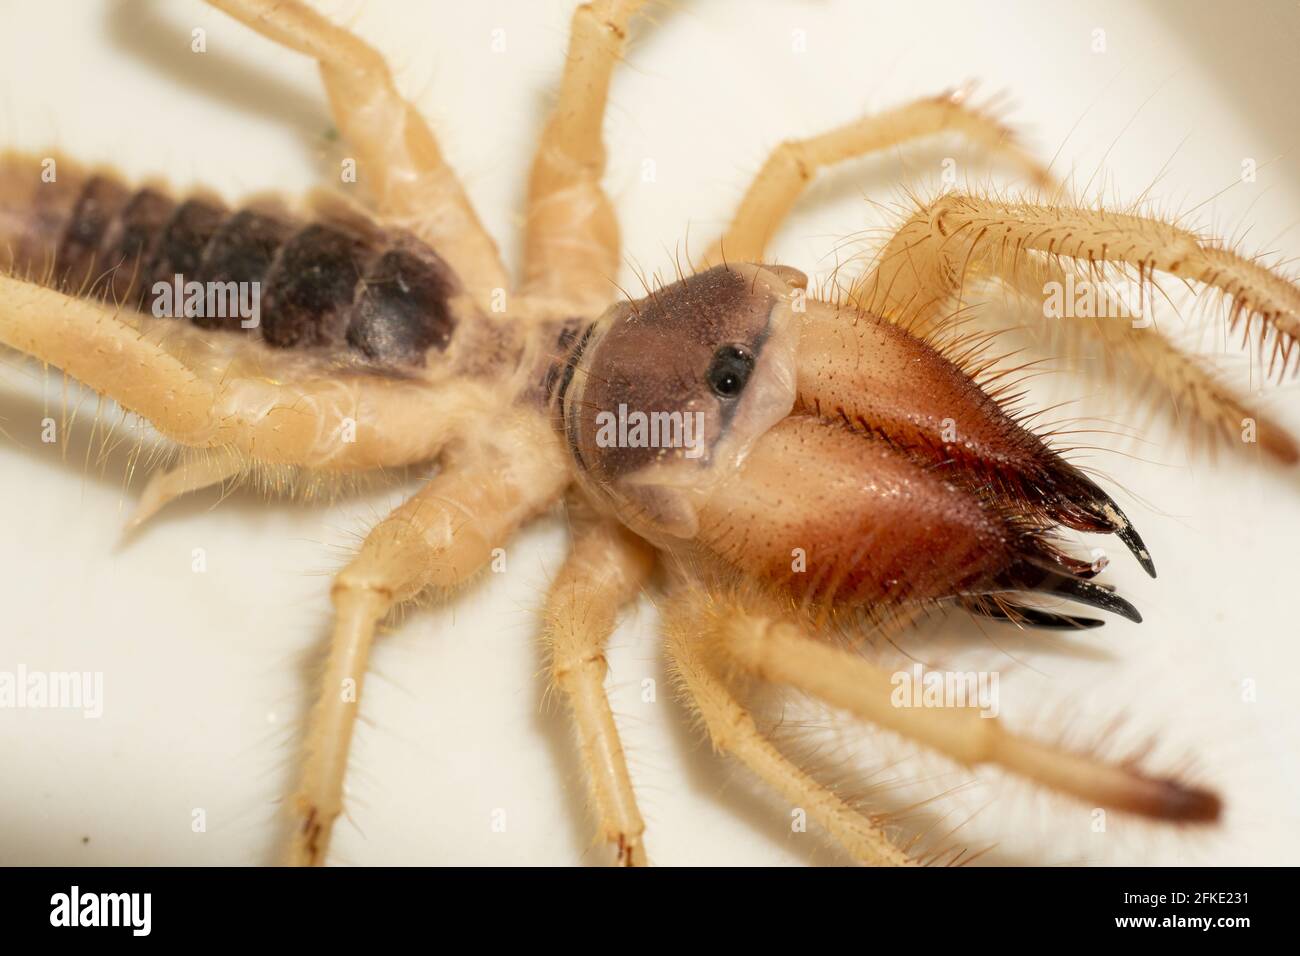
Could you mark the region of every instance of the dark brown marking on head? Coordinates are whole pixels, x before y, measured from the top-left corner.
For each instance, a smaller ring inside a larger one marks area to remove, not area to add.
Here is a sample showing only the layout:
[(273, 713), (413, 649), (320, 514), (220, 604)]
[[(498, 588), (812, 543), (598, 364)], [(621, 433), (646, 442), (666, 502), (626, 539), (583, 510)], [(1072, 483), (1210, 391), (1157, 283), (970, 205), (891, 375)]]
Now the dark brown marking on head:
[(412, 238), (403, 236), (377, 259), (366, 273), (347, 332), (347, 343), (372, 360), (390, 364), (424, 365), (426, 351), (432, 347), (444, 352), (452, 339), (456, 323), (448, 301), (457, 286), (447, 264), (428, 246)]
[(365, 273), (374, 252), (365, 238), (333, 226), (317, 223), (303, 228), (285, 245), (266, 279), (262, 290), (261, 319), (263, 338), (270, 345), (283, 348), (341, 345), (346, 339), (351, 308), (357, 284)]
[(615, 480), (664, 458), (664, 449), (655, 447), (596, 447), (597, 416), (603, 413), (617, 415), (622, 405), (630, 412), (704, 414), (706, 422), (705, 447), (711, 447), (728, 426), (738, 397), (721, 394), (710, 387), (709, 373), (720, 359), (719, 351), (739, 349), (757, 356), (767, 335), (772, 299), (766, 292), (755, 291), (742, 273), (720, 266), (668, 286), (633, 304), (621, 305), (606, 323), (607, 327), (583, 364), (581, 402), (567, 412), (567, 434), (575, 452), (581, 453), (602, 480)]
[(756, 263), (736, 263), (684, 278), (637, 301), (613, 306), (598, 319), (562, 398), (562, 430), (580, 484), (597, 501), (638, 534), (656, 543), (690, 538), (698, 533), (698, 506), (740, 461), (757, 438), (790, 413), (795, 393), (794, 366), (798, 329), (793, 313), (798, 306), (791, 280)]

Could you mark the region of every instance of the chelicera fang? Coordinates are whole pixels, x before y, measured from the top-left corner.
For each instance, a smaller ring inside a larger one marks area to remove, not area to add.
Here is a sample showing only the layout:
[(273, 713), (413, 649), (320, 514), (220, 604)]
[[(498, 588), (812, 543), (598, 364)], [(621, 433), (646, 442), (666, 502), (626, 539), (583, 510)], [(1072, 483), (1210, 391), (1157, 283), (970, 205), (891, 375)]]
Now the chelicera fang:
[[(0, 285), (0, 342), (84, 381), (194, 453), (151, 478), (132, 522), (140, 523), (180, 494), (272, 468), (336, 474), (438, 464), (428, 484), (375, 527), (333, 584), (334, 636), (306, 740), (288, 862), (322, 864), (338, 815), (358, 697), (377, 626), (404, 601), (465, 584), (524, 523), (564, 500), (574, 529), (572, 549), (545, 602), (552, 675), (577, 725), (601, 837), (627, 866), (648, 862), (643, 822), (605, 691), (604, 646), (620, 609), (641, 593), (657, 565), (665, 572), (665, 638), (682, 690), (717, 748), (735, 757), (867, 864), (917, 862), (889, 822), (861, 810), (787, 757), (759, 731), (738, 690), (742, 677), (795, 687), (967, 765), (993, 764), (1089, 804), (1182, 823), (1213, 823), (1222, 811), (1218, 795), (1184, 781), (1044, 745), (964, 707), (893, 707), (890, 674), (819, 636), (899, 620), (939, 604), (1039, 628), (1091, 628), (1101, 621), (1041, 607), (1034, 595), (1066, 599), (1140, 621), (1138, 611), (1065, 546), (1064, 531), (1115, 534), (1154, 577), (1154, 560), (1112, 497), (1006, 411), (1001, 396), (947, 334), (970, 286), (992, 281), (1037, 304), (1049, 285), (1170, 275), (1218, 291), (1231, 302), (1230, 325), (1258, 335), (1279, 375), (1290, 370), (1300, 308), (1295, 281), (1217, 242), (1162, 221), (1066, 203), (1047, 172), (990, 116), (949, 95), (922, 100), (777, 149), (750, 186), (726, 233), (674, 281), (634, 300), (613, 287), (621, 259), (616, 213), (601, 187), (606, 90), (642, 0), (599, 0), (576, 10), (559, 100), (545, 127), (529, 180), (522, 280), (514, 286), (426, 123), (398, 93), (379, 53), (293, 0), (212, 0), (256, 32), (317, 60), (337, 123), (371, 186), (369, 211), (322, 203), (305, 215), (265, 202), (232, 209), (210, 198), (179, 199), (62, 161), (50, 178), (39, 156), (6, 155), (0, 175), (0, 236), (9, 261)], [(919, 204), (847, 289), (818, 296), (798, 269), (763, 261), (772, 235), (820, 168), (939, 131), (953, 131), (1023, 168), (1037, 192), (1013, 201), (952, 192)], [(1155, 331), (1096, 323), (1081, 328), (1167, 385), (1208, 428), (1233, 431), (1246, 413), (1238, 397)], [(260, 283), (259, 316), (191, 314), (186, 321), (156, 315), (158, 288)], [(1295, 463), (1298, 449), (1282, 428), (1263, 422), (1259, 444), (1278, 460)]]

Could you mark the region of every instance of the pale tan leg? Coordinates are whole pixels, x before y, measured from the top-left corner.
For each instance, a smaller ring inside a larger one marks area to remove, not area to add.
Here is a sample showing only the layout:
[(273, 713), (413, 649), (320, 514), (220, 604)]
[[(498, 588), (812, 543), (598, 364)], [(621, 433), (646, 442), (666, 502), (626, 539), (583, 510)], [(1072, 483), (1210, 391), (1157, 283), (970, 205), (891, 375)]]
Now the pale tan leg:
[(550, 649), (552, 678), (568, 699), (577, 726), (581, 749), (599, 820), (599, 838), (616, 848), (619, 865), (645, 866), (644, 823), (639, 811), (615, 721), (603, 684), (608, 670), (603, 648), (613, 630), (618, 610), (636, 597), (654, 565), (654, 551), (620, 525), (604, 520), (583, 520), (575, 530), (574, 546), (551, 588), (545, 611), (545, 638)]
[(1137, 375), (1120, 375), (1117, 368), (1112, 371), (1112, 378), (1131, 387), (1148, 380), (1160, 388), (1159, 397), (1167, 401), (1174, 415), (1186, 425), (1193, 441), (1219, 442), (1228, 447), (1250, 448), (1242, 439), (1247, 423), (1253, 421), (1255, 441), (1260, 449), (1282, 464), (1293, 465), (1300, 461), (1300, 448), (1287, 428), (1275, 419), (1247, 406), (1246, 401), (1237, 390), (1223, 381), (1202, 359), (1179, 348), (1154, 327), (1140, 334), (1120, 323), (1103, 320), (1080, 323), (1072, 330), (1084, 337), (1100, 342), (1128, 368), (1137, 370)]
[(174, 468), (158, 470), (152, 474), (135, 509), (124, 527), (124, 534), (130, 534), (159, 512), (166, 504), (187, 493), (209, 487), (238, 475), (243, 471), (244, 463), (240, 456), (225, 448), (219, 448), (202, 455), (189, 457)]
[[(903, 224), (881, 253), (875, 268), (854, 286), (851, 297), (860, 307), (898, 322), (923, 337), (937, 331), (962, 303), (964, 289), (990, 279), (1000, 281), (1042, 309), (1051, 281), (1063, 285), (1068, 265), (1077, 278), (1106, 290), (1111, 279), (1130, 269), (1148, 290), (1156, 271), (1209, 286), (1231, 298), (1230, 329), (1244, 322), (1273, 347), (1268, 369), (1281, 375), (1288, 369), (1300, 327), (1300, 288), (1294, 281), (1204, 237), (1159, 220), (1101, 210), (1002, 202), (950, 194), (919, 210)], [(1146, 318), (1083, 319), (1067, 316), (1052, 321), (1071, 324), (1070, 333), (1096, 338), (1155, 378), (1185, 413), (1224, 433), (1240, 435), (1244, 417), (1256, 419), (1260, 446), (1279, 461), (1296, 461), (1296, 443), (1281, 425), (1247, 412), (1233, 393), (1212, 377), (1196, 359), (1174, 348)]]
[(359, 375), (339, 376), (326, 370), (287, 384), (250, 368), (246, 374), (204, 364), (202, 354), (188, 357), (172, 320), (150, 320), (117, 312), (103, 303), (70, 297), (38, 285), (0, 275), (0, 342), (71, 375), (92, 389), (149, 420), (165, 437), (195, 448), (225, 448), (245, 459), (337, 471), (399, 466), (427, 461), (470, 421), (499, 406), (499, 398), (484, 386), (457, 383), (443, 388), (411, 379)]
[(606, 159), (602, 130), (611, 73), (624, 51), (628, 23), (645, 0), (596, 0), (578, 7), (571, 22), (569, 48), (558, 101), (542, 133), (530, 176), (524, 242), (523, 295), (553, 301), (581, 314), (599, 314), (613, 297), (619, 268), (619, 228), (613, 208), (601, 185)]
[(1057, 264), (1040, 262), (1038, 270), (1022, 270), (1014, 278), (1021, 292), (1037, 313), (1035, 327), (1047, 333), (1047, 341), (1065, 354), (1078, 356), (1091, 345), (1100, 346), (1102, 371), (1118, 386), (1141, 392), (1152, 386), (1161, 405), (1167, 405), (1189, 434), (1191, 441), (1249, 448), (1241, 439), (1248, 422), (1253, 422), (1255, 442), (1267, 455), (1284, 464), (1292, 465), (1300, 461), (1300, 448), (1285, 426), (1269, 416), (1247, 406), (1246, 400), (1200, 357), (1182, 350), (1155, 326), (1134, 329), (1132, 321), (1122, 318), (1042, 318), (1043, 285), (1048, 280), (1064, 284), (1066, 272)]
[(290, 804), (295, 824), (287, 860), (292, 865), (320, 865), (326, 857), (333, 823), (342, 810), (342, 790), (351, 738), (370, 649), (377, 625), (392, 608), (427, 589), (451, 589), (463, 583), (490, 560), (494, 548), (503, 546), (519, 527), (558, 499), (568, 480), (567, 468), (545, 422), (538, 417), (501, 427), (450, 457), (443, 472), (371, 531), (354, 559), (335, 577), (331, 595), (337, 617), (320, 694), (309, 718), (301, 782)]
[(405, 226), (436, 249), (480, 303), (488, 301), (494, 290), (509, 287), (495, 242), (484, 228), (456, 176), (444, 160), (434, 135), (416, 109), (399, 94), (381, 54), (353, 34), (333, 24), (298, 0), (208, 0), (212, 4), (269, 39), (317, 60), (340, 132), (357, 151), (357, 181), (373, 193), (381, 217)]
[(1095, 806), (1108, 807), (1171, 821), (1202, 823), (1217, 820), (1221, 803), (1216, 795), (1171, 780), (1148, 777), (1127, 766), (1108, 764), (1021, 737), (1006, 730), (997, 718), (983, 715), (977, 706), (927, 707), (894, 706), (895, 685), (890, 673), (857, 656), (806, 636), (797, 625), (729, 610), (717, 619), (718, 650), (741, 668), (767, 681), (791, 685), (969, 766), (991, 763), (1059, 792), (1076, 796)]
[(666, 647), (676, 674), (684, 688), (686, 701), (699, 713), (716, 751), (731, 754), (796, 807), (802, 808), (858, 861), (871, 865), (903, 866), (912, 862), (878, 823), (853, 808), (838, 795), (791, 762), (759, 731), (752, 716), (739, 702), (726, 682), (719, 675), (713, 650), (717, 642), (707, 632), (717, 624), (704, 614), (669, 605), (666, 627)]
[(830, 165), (900, 145), (908, 141), (943, 132), (957, 132), (996, 157), (1003, 157), (1022, 169), (1035, 185), (1046, 188), (1052, 181), (1049, 171), (1017, 143), (1012, 132), (991, 116), (965, 104), (963, 93), (950, 93), (910, 103), (881, 114), (868, 116), (810, 139), (785, 141), (774, 149), (747, 190), (729, 228), (707, 256), (705, 264), (714, 265), (724, 261), (762, 261), (769, 243), (817, 172)]
[(872, 269), (853, 287), (852, 298), (860, 307), (926, 334), (959, 306), (966, 282), (1005, 277), (1014, 288), (1022, 285), (1017, 272), (1035, 273), (1031, 252), (1068, 260), (1105, 280), (1105, 267), (1132, 269), (1141, 279), (1160, 272), (1215, 288), (1232, 299), (1230, 327), (1242, 321), (1260, 325), (1287, 359), (1300, 331), (1300, 287), (1292, 280), (1206, 238), (1157, 219), (1093, 209), (1007, 202), (951, 193), (918, 210), (895, 232)]

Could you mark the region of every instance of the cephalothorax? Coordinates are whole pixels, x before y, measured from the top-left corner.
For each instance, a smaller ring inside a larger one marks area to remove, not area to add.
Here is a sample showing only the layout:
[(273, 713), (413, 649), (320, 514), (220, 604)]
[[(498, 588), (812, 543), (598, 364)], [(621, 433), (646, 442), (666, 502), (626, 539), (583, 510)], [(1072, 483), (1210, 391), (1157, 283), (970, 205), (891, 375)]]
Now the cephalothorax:
[[(1070, 553), (1063, 530), (1116, 534), (1153, 576), (1153, 559), (1115, 501), (1010, 414), (972, 360), (942, 338), (966, 288), (983, 281), (1040, 304), (1045, 283), (1076, 275), (1173, 274), (1230, 296), (1233, 323), (1253, 327), (1288, 369), (1300, 323), (1300, 290), (1293, 281), (1211, 241), (1164, 222), (1068, 205), (949, 194), (919, 205), (852, 287), (819, 297), (799, 270), (763, 261), (768, 241), (818, 167), (919, 136), (950, 129), (1020, 164), (1042, 187), (1050, 178), (994, 121), (953, 95), (930, 99), (777, 149), (754, 182), (724, 237), (681, 276), (638, 299), (617, 296), (618, 226), (602, 189), (601, 125), (608, 82), (640, 0), (601, 0), (578, 8), (559, 103), (545, 130), (530, 179), (523, 280), (515, 288), (422, 119), (397, 94), (381, 57), (359, 40), (292, 0), (212, 0), (254, 30), (318, 60), (339, 127), (367, 174), (373, 207), (364, 211), (323, 199), (305, 213), (262, 202), (231, 209), (205, 196), (184, 200), (58, 161), (14, 154), (0, 160), (0, 248), (9, 256), (0, 286), (0, 342), (62, 369), (154, 423), (162, 435), (197, 452), (150, 480), (136, 523), (182, 493), (272, 467), (341, 474), (437, 462), (429, 484), (376, 526), (333, 584), (334, 638), (307, 740), (290, 861), (321, 864), (338, 814), (357, 697), (376, 627), (402, 601), (465, 583), (522, 524), (563, 498), (569, 505), (575, 539), (545, 608), (553, 676), (575, 715), (602, 833), (624, 864), (645, 863), (644, 829), (605, 693), (603, 648), (619, 608), (640, 593), (657, 561), (666, 565), (666, 641), (684, 692), (714, 741), (799, 806), (864, 863), (913, 862), (890, 823), (857, 808), (787, 758), (759, 732), (736, 691), (738, 674), (796, 687), (968, 765), (991, 763), (1093, 804), (1184, 823), (1216, 820), (1221, 801), (1210, 791), (1034, 742), (963, 706), (919, 711), (892, 707), (889, 674), (817, 636), (818, 630), (902, 622), (921, 609), (944, 604), (1034, 627), (1085, 628), (1101, 622), (1036, 606), (1034, 595), (1053, 595), (1140, 620), (1133, 606), (1095, 578), (1100, 568)], [(1242, 414), (1236, 397), (1152, 330), (1131, 334), (1101, 325), (1080, 328), (1184, 396), (1210, 429), (1233, 429)], [(1298, 457), (1290, 436), (1266, 424), (1259, 442), (1281, 461)], [(236, 306), (255, 283), (254, 312)]]

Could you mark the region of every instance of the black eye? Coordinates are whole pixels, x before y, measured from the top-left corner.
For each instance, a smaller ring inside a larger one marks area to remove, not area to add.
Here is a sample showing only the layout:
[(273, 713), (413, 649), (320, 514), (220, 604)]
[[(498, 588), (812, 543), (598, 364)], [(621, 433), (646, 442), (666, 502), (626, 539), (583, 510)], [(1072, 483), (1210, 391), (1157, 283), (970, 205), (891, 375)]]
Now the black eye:
[(744, 388), (753, 370), (755, 362), (753, 355), (745, 348), (735, 345), (727, 345), (721, 347), (716, 351), (705, 379), (715, 394), (721, 398), (727, 399), (737, 397)]

